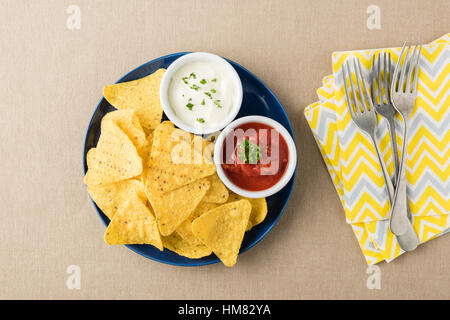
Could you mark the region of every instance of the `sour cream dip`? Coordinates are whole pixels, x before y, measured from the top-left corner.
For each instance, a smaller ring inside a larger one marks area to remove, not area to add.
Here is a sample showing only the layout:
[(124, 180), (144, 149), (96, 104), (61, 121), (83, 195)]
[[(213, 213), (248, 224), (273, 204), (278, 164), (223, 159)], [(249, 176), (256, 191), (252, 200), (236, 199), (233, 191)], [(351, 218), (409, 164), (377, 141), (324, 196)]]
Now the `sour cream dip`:
[(239, 77), (233, 67), (223, 58), (207, 53), (193, 53), (182, 56), (169, 66), (162, 80), (161, 87), (161, 102), (164, 110), (169, 119), (182, 129), (196, 133), (210, 133), (220, 130), (235, 118), (242, 102), (242, 86)]

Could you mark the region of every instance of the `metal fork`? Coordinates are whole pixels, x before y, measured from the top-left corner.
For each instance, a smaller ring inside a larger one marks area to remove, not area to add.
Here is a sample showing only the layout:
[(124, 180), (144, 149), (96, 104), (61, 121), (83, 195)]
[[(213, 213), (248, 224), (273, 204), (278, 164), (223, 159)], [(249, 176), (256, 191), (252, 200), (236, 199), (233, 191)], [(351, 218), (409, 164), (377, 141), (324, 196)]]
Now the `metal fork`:
[[(422, 44), (413, 48), (410, 46), (406, 46), (406, 41), (400, 54), (392, 79), (391, 90), (392, 101), (394, 106), (401, 116), (404, 124), (403, 129), (403, 140), (401, 156), (400, 169), (396, 184), (397, 187), (394, 196), (393, 203), (391, 207), (391, 213), (390, 228), (393, 233), (397, 235), (406, 234), (410, 215), (408, 201), (406, 179), (406, 166), (409, 123), (410, 118), (415, 102), (417, 95), (418, 74), (419, 68), (418, 64), (422, 48)], [(406, 47), (407, 49), (403, 65), (400, 64)]]
[[(388, 173), (376, 140), (376, 136), (377, 118), (374, 106), (368, 90), (369, 87), (362, 76), (360, 64), (359, 60), (352, 58), (358, 90), (358, 93), (355, 89), (352, 78), (352, 74), (350, 70), (348, 60), (343, 65), (344, 88), (348, 106), (352, 119), (358, 127), (370, 137), (375, 148), (385, 183), (388, 189), (389, 198), (390, 202), (394, 193), (394, 187)], [(347, 85), (347, 78), (349, 78), (351, 94), (349, 93), (349, 89)]]
[[(387, 120), (388, 130), (389, 131), (393, 155), (394, 169), (394, 186), (396, 185), (396, 181), (399, 171), (399, 162), (396, 139), (395, 118), (396, 111), (391, 102), (390, 89), (392, 73), (391, 70), (391, 58), (390, 53), (382, 52), (377, 57), (373, 56), (372, 69), (372, 77), (371, 82), (372, 88), (371, 92), (373, 104), (375, 108), (375, 111)], [(375, 87), (376, 83), (378, 87), (378, 92)]]
[[(392, 207), (394, 196), (394, 186), (389, 176), (378, 146), (375, 133), (377, 124), (377, 120), (373, 103), (367, 90), (368, 87), (361, 73), (359, 60), (353, 59), (355, 73), (358, 86), (359, 96), (361, 101), (358, 100), (356, 91), (354, 87), (347, 60), (343, 66), (344, 88), (347, 100), (348, 106), (352, 119), (358, 127), (369, 135), (376, 151), (380, 166), (382, 170), (383, 177), (388, 190), (388, 198)], [(412, 251), (417, 247), (418, 241), (413, 227), (409, 219), (406, 223), (406, 230), (403, 234), (396, 237), (401, 248), (406, 251)], [(347, 74), (350, 82), (351, 94), (349, 94), (347, 84)]]

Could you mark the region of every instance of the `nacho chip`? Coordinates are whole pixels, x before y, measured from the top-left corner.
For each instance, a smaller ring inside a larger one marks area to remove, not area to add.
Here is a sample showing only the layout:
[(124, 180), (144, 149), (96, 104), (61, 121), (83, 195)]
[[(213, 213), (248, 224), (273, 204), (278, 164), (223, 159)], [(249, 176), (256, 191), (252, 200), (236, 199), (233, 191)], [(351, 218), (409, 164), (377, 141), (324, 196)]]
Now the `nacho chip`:
[(251, 203), (247, 200), (240, 200), (234, 202), (228, 203), (220, 206), (202, 215), (193, 221), (192, 229), (194, 234), (198, 238), (209, 248), (215, 253), (224, 264), (229, 267), (233, 266), (236, 262), (239, 251), (249, 219), (251, 208)]
[(148, 148), (144, 151), (143, 162), (143, 170), (141, 175), (139, 178), (143, 183), (144, 187), (147, 183), (147, 172), (149, 165), (149, 161), (150, 157), (151, 147), (153, 140), (153, 132), (150, 132), (147, 136), (147, 144)]
[(192, 138), (192, 142), (191, 144), (194, 151), (199, 154), (202, 154), (203, 158), (209, 160), (208, 163), (212, 161), (214, 149), (214, 143), (201, 137), (202, 136), (193, 135)]
[(252, 209), (250, 214), (249, 223), (247, 227), (246, 231), (248, 231), (254, 226), (264, 221), (268, 211), (267, 207), (267, 203), (265, 198), (247, 198), (237, 194), (230, 192), (227, 202), (231, 202), (240, 200), (245, 199), (251, 203)]
[(255, 226), (263, 222), (266, 216), (268, 211), (267, 207), (267, 203), (265, 198), (261, 198), (251, 199), (249, 197), (248, 201), (250, 201), (252, 208), (251, 214), (250, 216), (250, 220), (253, 226)]
[[(152, 148), (152, 159), (163, 161), (169, 161), (177, 163), (197, 164), (213, 164), (212, 158), (213, 144), (199, 136), (196, 136), (180, 129), (175, 128), (173, 123), (169, 121), (163, 121), (154, 131), (154, 138)], [(183, 144), (179, 145), (182, 142), (187, 143), (191, 148)]]
[(192, 229), (192, 222), (203, 214), (219, 206), (218, 204), (205, 202), (202, 200), (195, 209), (193, 213), (184, 221), (180, 225), (175, 231), (183, 238), (189, 242), (194, 243), (201, 243), (197, 237), (193, 234)]
[(214, 173), (211, 168), (198, 168), (198, 170), (192, 169), (191, 173), (189, 166), (170, 166), (170, 164), (159, 163), (151, 161), (147, 169), (146, 180), (146, 188), (150, 188), (150, 192), (169, 192), (193, 182)]
[(161, 79), (166, 69), (159, 69), (152, 74), (146, 77), (137, 80), (115, 84), (104, 87), (103, 92), (105, 99), (113, 106), (118, 109), (134, 109), (145, 132), (147, 134), (158, 125), (161, 121), (163, 111), (160, 102), (159, 92)]
[(157, 126), (153, 132), (153, 139), (151, 153), (151, 159), (155, 161), (165, 161), (172, 162), (172, 150), (179, 142), (183, 141), (189, 144), (193, 135), (183, 130), (176, 129), (173, 123), (169, 121), (164, 121)]
[(137, 150), (133, 143), (123, 131), (113, 122), (109, 120), (102, 123), (102, 132), (96, 148), (90, 149), (87, 155), (88, 170), (83, 181), (88, 185), (95, 185), (111, 183), (131, 178), (140, 175), (143, 169), (142, 160), (138, 154)]
[(209, 189), (204, 198), (203, 201), (207, 202), (216, 203), (224, 203), (227, 201), (229, 194), (228, 190), (216, 173), (212, 175), (207, 177), (211, 185), (210, 189)]
[(192, 243), (181, 237), (178, 233), (175, 232), (170, 235), (162, 237), (163, 246), (168, 249), (175, 252), (180, 255), (193, 259), (197, 259), (208, 256), (213, 252), (209, 248), (204, 245), (199, 241)]
[(178, 189), (165, 193), (147, 192), (150, 203), (155, 212), (158, 225), (161, 234), (167, 236), (174, 232), (182, 222), (190, 216), (204, 196), (210, 186), (208, 179), (201, 179)]
[(138, 152), (142, 159), (147, 159), (150, 148), (149, 143), (137, 116), (136, 115), (134, 110), (131, 109), (127, 110), (117, 110), (109, 113), (104, 116), (102, 120), (102, 124), (110, 119), (112, 121), (126, 134), (136, 147)]
[[(150, 189), (150, 192), (167, 192), (173, 190), (197, 180), (208, 176), (214, 174), (216, 170), (211, 158), (203, 155), (201, 152), (193, 148), (194, 140), (190, 141), (192, 135), (179, 129), (175, 129), (171, 122), (166, 121), (160, 124), (153, 132), (153, 141), (152, 148), (147, 170), (146, 187)], [(199, 144), (201, 148), (206, 147), (209, 143)]]
[(104, 238), (106, 243), (111, 245), (124, 244), (150, 244), (162, 251), (163, 247), (155, 218), (149, 207), (135, 194), (118, 209), (105, 232)]
[(125, 180), (114, 183), (102, 185), (88, 186), (88, 192), (97, 205), (110, 220), (111, 220), (117, 211), (133, 194), (137, 194), (140, 199), (146, 203), (147, 199), (144, 186), (140, 180), (134, 179), (128, 179), (130, 180)]

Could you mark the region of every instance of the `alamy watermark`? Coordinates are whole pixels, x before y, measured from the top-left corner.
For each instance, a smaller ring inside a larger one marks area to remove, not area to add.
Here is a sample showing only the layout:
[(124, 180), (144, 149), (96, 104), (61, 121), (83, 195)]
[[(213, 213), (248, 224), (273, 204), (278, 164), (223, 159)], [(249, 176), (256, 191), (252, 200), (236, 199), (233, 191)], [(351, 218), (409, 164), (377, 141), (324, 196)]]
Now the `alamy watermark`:
[(379, 6), (375, 5), (371, 5), (369, 6), (368, 6), (366, 11), (369, 16), (368, 17), (366, 23), (367, 28), (370, 30), (380, 30), (381, 28), (381, 9)]
[(66, 278), (66, 285), (67, 289), (72, 290), (80, 290), (81, 288), (81, 270), (80, 266), (76, 265), (69, 265), (66, 269), (66, 274), (70, 275)]
[(69, 30), (79, 30), (81, 27), (81, 10), (79, 6), (77, 5), (69, 5), (66, 10), (66, 13), (70, 16), (68, 16), (66, 21), (66, 25)]
[(366, 273), (370, 276), (367, 278), (366, 285), (369, 290), (380, 290), (381, 288), (381, 268), (375, 265), (372, 265), (367, 268)]
[[(279, 159), (280, 155), (280, 133), (276, 130), (250, 128), (245, 130), (240, 128), (234, 129), (225, 129), (223, 133), (225, 141), (221, 142), (222, 146), (222, 153), (220, 160), (220, 164), (237, 165), (249, 164), (254, 165), (259, 164), (261, 167), (260, 175), (273, 175), (277, 173), (283, 159)], [(211, 159), (212, 152), (214, 147), (213, 143), (205, 145), (204, 140), (212, 142), (216, 140), (218, 135), (210, 135), (203, 138), (199, 136), (192, 136), (188, 133), (176, 129), (172, 134), (170, 140), (174, 145), (171, 151), (171, 159), (174, 164), (201, 164), (206, 160)]]

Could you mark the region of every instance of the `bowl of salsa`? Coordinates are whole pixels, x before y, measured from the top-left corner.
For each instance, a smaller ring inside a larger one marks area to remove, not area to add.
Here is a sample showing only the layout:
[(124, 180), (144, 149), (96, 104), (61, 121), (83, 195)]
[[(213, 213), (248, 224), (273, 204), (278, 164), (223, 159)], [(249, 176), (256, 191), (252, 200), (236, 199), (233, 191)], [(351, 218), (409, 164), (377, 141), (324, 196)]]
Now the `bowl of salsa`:
[(236, 193), (249, 198), (258, 198), (267, 197), (280, 191), (291, 179), (296, 167), (297, 155), (295, 143), (289, 133), (281, 124), (270, 118), (261, 116), (246, 116), (238, 119), (230, 123), (220, 134), (215, 142), (214, 159), (219, 177), (227, 187)]

